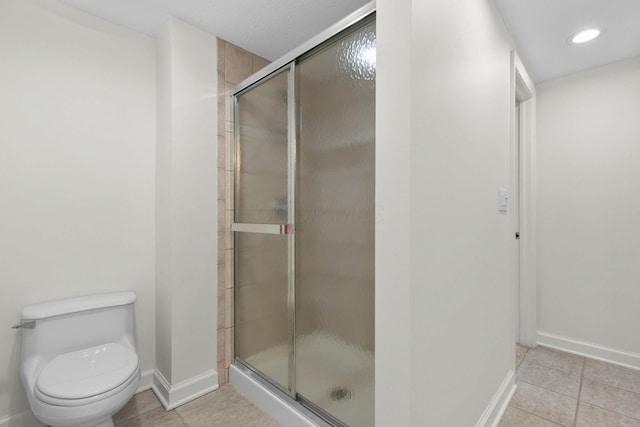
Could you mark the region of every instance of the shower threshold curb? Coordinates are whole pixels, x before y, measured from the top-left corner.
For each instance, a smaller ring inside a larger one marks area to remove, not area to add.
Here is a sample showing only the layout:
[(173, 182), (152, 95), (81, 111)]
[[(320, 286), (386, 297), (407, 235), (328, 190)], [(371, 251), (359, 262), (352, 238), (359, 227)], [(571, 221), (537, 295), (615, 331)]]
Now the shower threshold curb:
[(238, 391), (250, 400), (254, 404), (273, 418), (284, 427), (330, 427), (332, 426), (318, 417), (298, 402), (280, 395), (280, 391), (274, 391), (266, 384), (254, 373), (236, 364), (232, 364), (229, 368), (229, 382), (234, 385)]

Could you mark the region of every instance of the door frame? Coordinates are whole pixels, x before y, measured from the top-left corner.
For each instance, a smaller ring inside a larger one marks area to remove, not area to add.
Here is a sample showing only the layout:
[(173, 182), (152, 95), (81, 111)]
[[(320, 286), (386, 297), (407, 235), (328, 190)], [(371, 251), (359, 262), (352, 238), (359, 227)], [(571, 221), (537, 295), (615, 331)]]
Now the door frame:
[[(517, 222), (512, 214), (513, 258), (513, 282), (519, 289), (517, 301), (514, 295), (514, 310), (519, 322), (518, 340), (520, 344), (532, 347), (537, 346), (537, 300), (536, 213), (536, 99), (535, 86), (516, 52), (511, 50), (511, 100), (510, 104), (511, 124), (511, 176), (512, 188), (516, 191), (517, 180), (516, 173), (519, 169), (520, 190), (518, 199), (519, 205), (518, 210), (520, 217), (520, 240), (516, 242), (515, 235)], [(520, 102), (519, 115), (519, 135), (516, 134), (516, 102)], [(519, 256), (515, 247), (520, 244)], [(519, 144), (519, 157), (518, 152), (515, 144)]]

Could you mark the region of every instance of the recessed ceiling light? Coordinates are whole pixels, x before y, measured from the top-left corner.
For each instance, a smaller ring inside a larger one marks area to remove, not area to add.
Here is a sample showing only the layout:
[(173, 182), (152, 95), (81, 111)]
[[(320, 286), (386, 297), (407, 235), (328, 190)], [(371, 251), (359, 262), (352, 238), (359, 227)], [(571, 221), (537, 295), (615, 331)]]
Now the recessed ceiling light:
[(571, 38), (572, 43), (577, 44), (585, 43), (594, 39), (600, 35), (600, 30), (595, 28), (591, 28), (580, 32), (575, 35)]

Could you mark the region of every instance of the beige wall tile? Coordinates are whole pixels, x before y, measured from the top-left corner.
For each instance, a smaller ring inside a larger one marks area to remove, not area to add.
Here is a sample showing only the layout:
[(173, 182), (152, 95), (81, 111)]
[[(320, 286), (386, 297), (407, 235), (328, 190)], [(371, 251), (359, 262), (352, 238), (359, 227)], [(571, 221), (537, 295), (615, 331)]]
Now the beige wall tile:
[(226, 216), (226, 201), (224, 200), (220, 200), (219, 198), (218, 203), (218, 209), (217, 213), (218, 217), (218, 232), (222, 232), (225, 231), (226, 223), (225, 224)]
[(225, 345), (225, 329), (219, 327), (217, 331), (217, 350), (218, 374), (222, 370), (220, 369), (221, 365), (224, 365), (225, 360), (226, 356)]
[(230, 171), (234, 170), (235, 146), (233, 135), (234, 134), (230, 132), (226, 132), (224, 140), (225, 152), (225, 170)]
[(234, 237), (233, 232), (230, 231), (230, 228), (225, 234), (226, 241), (225, 243), (226, 249), (233, 249), (234, 247)]
[(217, 267), (217, 278), (218, 296), (224, 295), (225, 289), (226, 288), (225, 283), (225, 265), (223, 264), (218, 264)]
[(220, 110), (221, 111), (219, 108), (218, 119), (217, 134), (220, 136), (224, 136), (225, 132), (225, 121), (224, 114), (220, 114)]
[(227, 267), (225, 271), (226, 275), (225, 280), (225, 284), (227, 288), (233, 288), (234, 284), (234, 273), (233, 254), (233, 250), (225, 250), (225, 263), (226, 267)]
[(220, 168), (226, 169), (226, 158), (227, 154), (225, 141), (225, 137), (218, 135), (218, 149), (217, 153), (218, 157), (217, 167)]
[(233, 111), (233, 99), (231, 95), (231, 91), (232, 85), (225, 83), (226, 86), (225, 91), (225, 95), (223, 100), (224, 108), (225, 120), (230, 122), (234, 122)]
[[(226, 179), (227, 175), (225, 169), (219, 167), (217, 170), (218, 185), (217, 192), (217, 196), (218, 200), (225, 200), (226, 198)], [(225, 209), (226, 207), (226, 202), (225, 204)]]
[(225, 328), (225, 362), (228, 367), (233, 361), (233, 336), (234, 328)]
[(218, 372), (219, 383), (220, 385), (227, 384), (229, 380), (228, 379), (228, 369), (226, 366), (226, 362), (224, 362), (220, 364), (221, 368)]
[(233, 289), (227, 288), (225, 291), (225, 328), (229, 328), (233, 327), (233, 318), (234, 320), (233, 312), (234, 296)]
[(236, 84), (240, 82), (252, 74), (252, 55), (247, 51), (227, 42), (225, 45), (225, 77), (226, 81)]
[(228, 82), (225, 82), (225, 89), (227, 96), (225, 100), (225, 107), (226, 105), (225, 112), (225, 120), (232, 122), (234, 121), (233, 112), (233, 104), (231, 94), (232, 96), (232, 89), (236, 85)]
[[(225, 232), (218, 232), (217, 250), (218, 256), (218, 265), (222, 264), (223, 269), (224, 267), (224, 254), (226, 250), (225, 245), (226, 247), (225, 240)], [(220, 255), (220, 254), (223, 254), (222, 259)]]
[(219, 250), (220, 242), (224, 240), (224, 232), (219, 231), (217, 236), (218, 238), (217, 262), (218, 267), (219, 266), (224, 266), (225, 262), (225, 256), (226, 250)]
[(233, 172), (229, 170), (226, 170), (225, 181), (225, 200), (229, 201), (226, 207), (227, 210), (234, 210), (234, 197), (233, 199), (235, 183), (234, 180)]
[(226, 295), (221, 295), (223, 296), (218, 296), (217, 301), (217, 329), (226, 328)]
[(256, 55), (252, 55), (252, 73), (255, 73), (269, 64), (270, 64), (270, 61)]
[(217, 50), (217, 70), (221, 72), (224, 72), (225, 68), (225, 46), (226, 42), (220, 38), (216, 38)]
[(225, 101), (227, 97), (226, 90), (225, 74), (223, 72), (219, 71), (217, 73), (218, 78), (217, 95), (217, 100), (218, 104), (222, 104), (224, 106)]
[(233, 223), (234, 219), (234, 215), (233, 210), (227, 209), (225, 211), (225, 230), (229, 230), (232, 223)]

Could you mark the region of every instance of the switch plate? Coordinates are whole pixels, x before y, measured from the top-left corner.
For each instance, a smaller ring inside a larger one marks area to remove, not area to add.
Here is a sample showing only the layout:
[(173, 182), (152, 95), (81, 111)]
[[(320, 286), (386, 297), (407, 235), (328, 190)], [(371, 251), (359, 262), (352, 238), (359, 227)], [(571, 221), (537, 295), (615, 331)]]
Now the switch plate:
[(508, 212), (508, 208), (509, 194), (508, 190), (504, 188), (499, 188), (499, 210), (498, 208), (499, 213), (506, 213)]

